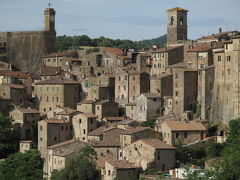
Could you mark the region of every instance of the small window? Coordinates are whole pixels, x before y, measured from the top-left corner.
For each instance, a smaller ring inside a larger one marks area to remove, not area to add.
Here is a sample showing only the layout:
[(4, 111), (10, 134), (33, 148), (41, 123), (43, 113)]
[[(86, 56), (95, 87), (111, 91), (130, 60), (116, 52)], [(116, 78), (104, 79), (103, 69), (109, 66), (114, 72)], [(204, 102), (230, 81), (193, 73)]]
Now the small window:
[(40, 131), (44, 130), (43, 129), (42, 125), (41, 127), (40, 125)]
[(218, 56), (218, 62), (221, 62), (221, 56)]
[(57, 141), (57, 137), (54, 137), (54, 141)]
[(176, 138), (180, 137), (179, 136), (179, 133), (176, 133)]
[(110, 153), (110, 150), (107, 149), (107, 153)]
[(65, 130), (64, 129), (64, 126), (61, 126), (61, 131)]
[(84, 129), (84, 134), (86, 134), (86, 129)]
[(178, 91), (176, 91), (175, 94), (175, 96), (178, 96)]
[(108, 170), (108, 176), (112, 175), (111, 174), (111, 170)]
[(135, 76), (133, 76), (133, 80), (135, 80)]
[(187, 132), (184, 133), (184, 138), (187, 138)]
[(80, 125), (82, 121), (81, 120), (80, 118), (79, 121)]

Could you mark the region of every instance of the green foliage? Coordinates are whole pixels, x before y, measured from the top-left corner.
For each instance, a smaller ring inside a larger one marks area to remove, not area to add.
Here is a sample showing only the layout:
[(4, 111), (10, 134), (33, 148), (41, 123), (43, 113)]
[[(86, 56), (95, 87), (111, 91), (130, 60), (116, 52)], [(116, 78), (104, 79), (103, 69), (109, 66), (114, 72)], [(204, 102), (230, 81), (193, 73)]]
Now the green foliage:
[(201, 117), (201, 104), (198, 103), (196, 107), (196, 109), (194, 114), (194, 118), (198, 118)]
[(96, 159), (96, 154), (95, 150), (88, 145), (85, 146), (85, 147), (80, 150), (79, 156), (78, 156), (71, 161), (66, 167), (66, 168), (59, 171), (54, 171), (52, 175), (52, 180), (94, 180), (99, 178), (100, 176), (100, 172), (96, 169), (96, 165), (93, 160)]
[(221, 153), (226, 145), (224, 144), (214, 143), (210, 145), (206, 148), (207, 157), (209, 158), (213, 158), (220, 157)]
[(152, 120), (148, 120), (146, 121), (141, 123), (141, 126), (146, 127), (154, 127), (155, 123), (155, 119), (150, 119)]
[(176, 152), (176, 157), (177, 161), (181, 162), (182, 163), (191, 163), (199, 166), (203, 166), (204, 162), (205, 157), (206, 159), (206, 154), (205, 149), (198, 147), (192, 147), (194, 148), (184, 146), (181, 144), (177, 144), (176, 147), (177, 147)]
[(13, 131), (12, 120), (9, 118), (2, 115), (0, 115), (0, 159), (5, 158), (10, 154), (17, 152), (18, 148), (18, 143), (19, 139), (17, 133)]
[(217, 134), (218, 126), (214, 125), (216, 126), (213, 126), (209, 127), (207, 131), (207, 135), (210, 137), (216, 135)]
[(216, 145), (210, 148), (211, 149), (208, 153), (211, 155), (215, 156), (220, 154), (220, 157), (215, 160), (212, 165), (212, 170), (206, 170), (205, 172), (205, 176), (203, 177), (198, 173), (190, 173), (187, 179), (192, 180), (203, 180), (207, 179), (216, 180), (239, 180), (240, 178), (240, 118), (237, 119), (233, 120), (232, 120), (229, 125), (230, 129), (229, 134), (227, 141), (227, 143), (223, 146), (225, 147), (216, 147)]
[(166, 43), (167, 37), (166, 35), (160, 37), (155, 39), (139, 41), (123, 40), (118, 39), (114, 40), (109, 38), (106, 38), (102, 36), (99, 38), (92, 39), (87, 36), (88, 35), (76, 36), (69, 36), (63, 35), (65, 36), (58, 36), (57, 39), (57, 46), (59, 51), (61, 51), (71, 49), (79, 49), (79, 46), (83, 46), (102, 47), (116, 47), (120, 48), (139, 49), (148, 49), (152, 48), (153, 45), (162, 46)]
[(24, 153), (18, 153), (10, 155), (6, 160), (1, 162), (0, 165), (0, 179), (3, 180), (38, 180), (42, 179), (43, 175), (43, 161), (39, 152), (40, 151), (35, 150), (31, 150)]

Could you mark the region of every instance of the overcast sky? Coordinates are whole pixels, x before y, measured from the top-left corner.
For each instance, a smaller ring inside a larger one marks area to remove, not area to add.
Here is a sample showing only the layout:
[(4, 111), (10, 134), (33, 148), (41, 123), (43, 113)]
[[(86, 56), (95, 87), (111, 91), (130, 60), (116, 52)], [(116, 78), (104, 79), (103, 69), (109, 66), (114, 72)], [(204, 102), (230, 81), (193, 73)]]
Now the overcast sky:
[[(144, 39), (155, 38), (165, 34), (167, 30), (167, 15), (166, 10), (178, 6), (189, 10), (188, 17), (188, 30), (190, 39), (195, 39), (201, 36), (218, 32), (220, 25), (224, 31), (231, 30), (240, 30), (240, 0), (51, 0), (52, 6), (56, 11), (56, 29), (58, 35), (81, 35), (85, 34), (93, 38), (103, 36), (116, 39), (118, 38), (123, 39), (140, 40)], [(0, 31), (36, 30), (43, 30), (43, 12), (47, 5), (49, 0), (0, 0)]]

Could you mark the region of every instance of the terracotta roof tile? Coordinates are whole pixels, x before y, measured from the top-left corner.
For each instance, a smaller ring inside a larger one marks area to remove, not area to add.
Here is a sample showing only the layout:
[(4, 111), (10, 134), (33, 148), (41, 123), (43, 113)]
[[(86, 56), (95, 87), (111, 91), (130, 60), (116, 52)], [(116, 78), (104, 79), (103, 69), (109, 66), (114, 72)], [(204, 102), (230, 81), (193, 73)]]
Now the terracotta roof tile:
[(130, 127), (126, 128), (123, 132), (120, 133), (122, 134), (126, 134), (130, 135), (136, 133), (147, 130), (150, 130), (150, 128), (146, 127), (138, 126), (136, 127)]
[(178, 11), (183, 11), (188, 12), (188, 10), (178, 7), (177, 7), (175, 8), (174, 8), (167, 10), (167, 12)]
[(82, 141), (71, 139), (73, 140), (70, 140), (56, 144), (52, 145), (53, 146), (48, 146), (48, 149), (52, 149), (61, 148), (62, 146), (69, 145), (70, 144), (79, 142), (83, 143), (85, 142), (80, 142)]
[(106, 140), (104, 141), (97, 141), (93, 142), (92, 146), (95, 147), (120, 147), (120, 143), (117, 141), (110, 141)]
[(176, 149), (176, 148), (164, 142), (159, 140), (160, 139), (141, 139), (138, 141), (141, 141), (151, 146), (156, 149)]
[(41, 81), (36, 83), (37, 85), (41, 85), (50, 84), (48, 85), (55, 84), (81, 84), (81, 82), (75, 81), (73, 80), (60, 77), (55, 77), (57, 78), (53, 78), (46, 80)]
[(206, 129), (202, 124), (202, 123), (191, 121), (186, 122), (184, 121), (165, 121), (164, 123), (168, 124), (167, 125), (171, 130), (172, 131), (206, 131)]
[(119, 169), (131, 169), (140, 168), (134, 164), (129, 162), (125, 160), (110, 159), (106, 159), (105, 162), (106, 162), (113, 166), (114, 168)]
[(38, 110), (31, 108), (15, 108), (18, 110), (22, 112), (22, 113), (29, 114), (37, 114), (40, 112)]

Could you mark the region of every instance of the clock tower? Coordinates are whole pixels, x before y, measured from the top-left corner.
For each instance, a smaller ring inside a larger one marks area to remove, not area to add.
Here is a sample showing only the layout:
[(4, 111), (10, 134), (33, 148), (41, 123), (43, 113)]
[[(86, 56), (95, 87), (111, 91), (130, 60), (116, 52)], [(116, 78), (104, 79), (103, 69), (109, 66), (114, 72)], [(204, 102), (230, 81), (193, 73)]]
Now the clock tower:
[(45, 8), (44, 14), (45, 18), (44, 23), (45, 31), (48, 31), (55, 32), (55, 15), (56, 13), (54, 9), (52, 8), (47, 8), (46, 10)]

